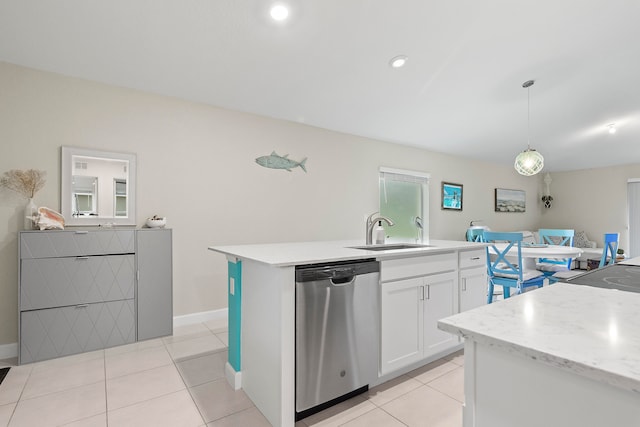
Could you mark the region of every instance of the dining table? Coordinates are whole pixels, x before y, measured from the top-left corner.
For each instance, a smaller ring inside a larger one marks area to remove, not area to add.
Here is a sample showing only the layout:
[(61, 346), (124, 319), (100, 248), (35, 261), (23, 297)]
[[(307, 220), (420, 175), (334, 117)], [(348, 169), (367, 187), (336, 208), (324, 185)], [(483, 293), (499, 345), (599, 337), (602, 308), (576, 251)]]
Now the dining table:
[[(525, 270), (536, 270), (536, 260), (540, 258), (565, 259), (570, 258), (576, 258), (582, 254), (582, 249), (575, 247), (544, 244), (529, 244), (523, 243), (521, 246), (521, 253), (523, 266)], [(512, 262), (517, 260), (517, 245), (514, 244), (508, 253), (507, 258)], [(502, 252), (507, 248), (508, 243), (499, 243), (495, 243), (496, 248)]]

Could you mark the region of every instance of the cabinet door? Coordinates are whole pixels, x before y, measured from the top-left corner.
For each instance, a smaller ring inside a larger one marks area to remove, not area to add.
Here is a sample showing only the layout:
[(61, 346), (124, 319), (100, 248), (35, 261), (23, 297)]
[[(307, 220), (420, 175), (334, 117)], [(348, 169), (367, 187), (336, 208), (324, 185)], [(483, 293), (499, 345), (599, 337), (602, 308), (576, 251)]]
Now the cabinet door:
[(21, 313), (20, 363), (28, 363), (135, 342), (135, 324), (134, 299), (48, 309), (25, 311)]
[(440, 330), (437, 326), (438, 320), (454, 314), (454, 290), (457, 285), (457, 274), (453, 272), (428, 276), (423, 279), (425, 287), (424, 306), (424, 358), (449, 348), (458, 344), (457, 336), (451, 334)]
[(135, 255), (108, 255), (101, 256), (30, 259), (21, 259), (20, 310), (29, 310), (117, 300), (134, 299), (135, 267)]
[(423, 278), (416, 278), (383, 283), (381, 287), (381, 374), (383, 375), (422, 359), (423, 355), (423, 311), (422, 307), (423, 285)]
[(472, 309), (486, 304), (487, 298), (487, 280), (486, 267), (478, 267), (460, 271), (460, 312)]
[(43, 258), (100, 255), (113, 254), (125, 254), (134, 252), (134, 230), (104, 230), (87, 231), (81, 230), (74, 231), (66, 230), (62, 231), (56, 230), (49, 230), (45, 233), (38, 231), (26, 231), (20, 232), (20, 259), (35, 258)]
[(138, 333), (138, 340), (144, 340), (157, 337), (171, 335), (173, 327), (172, 294), (172, 235), (170, 229), (143, 229), (136, 232), (138, 280), (137, 305)]

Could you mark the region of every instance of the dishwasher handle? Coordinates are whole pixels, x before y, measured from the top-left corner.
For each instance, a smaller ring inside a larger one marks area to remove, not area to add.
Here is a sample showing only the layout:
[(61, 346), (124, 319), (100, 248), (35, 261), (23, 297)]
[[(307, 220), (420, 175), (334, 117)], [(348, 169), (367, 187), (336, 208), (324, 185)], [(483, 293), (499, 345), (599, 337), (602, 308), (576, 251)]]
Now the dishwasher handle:
[(330, 279), (330, 283), (334, 286), (340, 287), (341, 286), (347, 286), (353, 284), (355, 281), (356, 277), (357, 276), (353, 275), (352, 276), (348, 276), (333, 278)]

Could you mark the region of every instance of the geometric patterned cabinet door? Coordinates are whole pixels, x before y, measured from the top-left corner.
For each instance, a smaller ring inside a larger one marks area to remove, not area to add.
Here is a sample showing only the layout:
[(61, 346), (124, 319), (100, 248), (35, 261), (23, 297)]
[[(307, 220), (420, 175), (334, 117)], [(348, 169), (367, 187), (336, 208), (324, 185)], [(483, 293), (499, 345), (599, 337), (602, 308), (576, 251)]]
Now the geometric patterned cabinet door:
[(60, 258), (26, 259), (22, 261), (21, 268), (22, 285), (21, 287), (20, 310), (29, 310), (117, 300), (134, 299), (135, 275), (135, 255), (118, 255)]
[(26, 232), (21, 232), (21, 258), (36, 258), (82, 256), (94, 255), (113, 254), (133, 253), (135, 244), (134, 238), (136, 230), (131, 229), (127, 230), (71, 231), (50, 230), (45, 233), (40, 231)]
[(134, 299), (126, 300), (30, 311), (21, 313), (21, 321), (22, 335), (20, 353), (22, 363), (38, 361), (135, 342), (135, 326)]

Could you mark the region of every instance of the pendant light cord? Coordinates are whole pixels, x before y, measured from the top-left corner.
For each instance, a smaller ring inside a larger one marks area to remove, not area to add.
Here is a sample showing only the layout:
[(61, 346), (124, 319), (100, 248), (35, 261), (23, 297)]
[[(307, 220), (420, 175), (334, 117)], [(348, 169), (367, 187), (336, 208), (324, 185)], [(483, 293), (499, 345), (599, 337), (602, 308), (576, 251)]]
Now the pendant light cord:
[(528, 150), (530, 150), (530, 137), (531, 133), (530, 128), (530, 84), (527, 88), (528, 98), (528, 139), (527, 143), (528, 147)]

